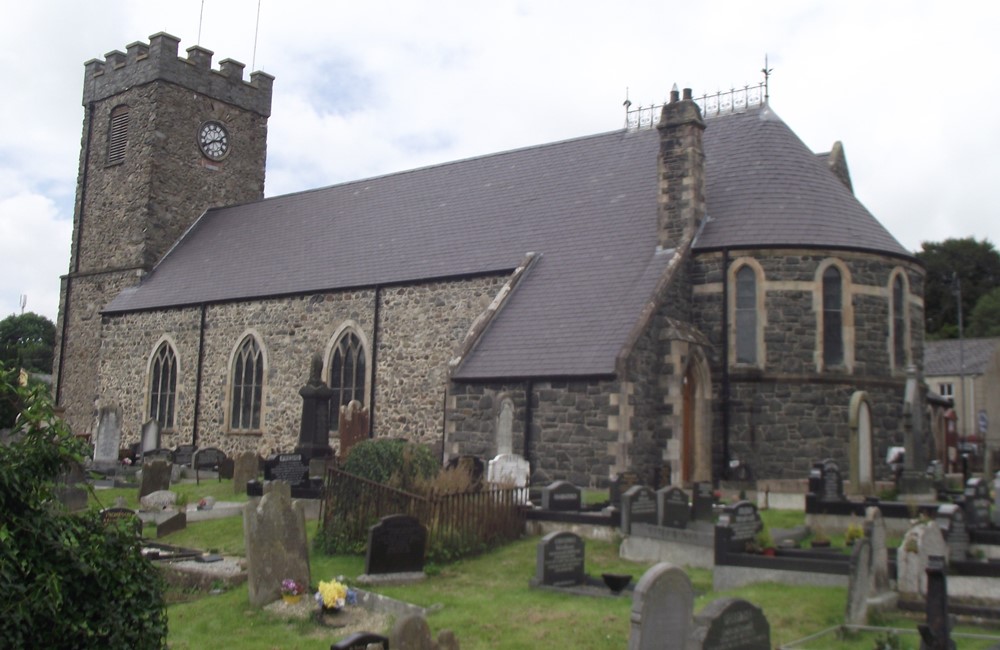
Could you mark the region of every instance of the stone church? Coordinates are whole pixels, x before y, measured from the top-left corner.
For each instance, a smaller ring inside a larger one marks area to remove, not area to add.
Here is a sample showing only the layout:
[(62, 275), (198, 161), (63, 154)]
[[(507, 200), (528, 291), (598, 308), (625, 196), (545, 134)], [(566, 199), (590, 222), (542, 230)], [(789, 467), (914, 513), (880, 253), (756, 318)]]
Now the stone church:
[[(54, 394), (74, 432), (94, 432), (100, 409), (120, 409), (125, 442), (137, 442), (142, 423), (155, 418), (163, 428), (163, 447), (187, 444), (272, 453), (296, 446), (302, 401), (297, 393), (309, 377), (312, 355), (319, 353), (336, 410), (355, 400), (370, 414), (369, 436), (404, 437), (430, 445), (443, 458), (513, 452), (528, 458), (534, 481), (566, 479), (580, 485), (604, 486), (617, 472), (634, 468), (649, 482), (681, 484), (729, 477), (804, 478), (814, 460), (833, 458), (862, 484), (880, 477), (885, 449), (902, 441), (904, 388), (909, 367), (921, 365), (923, 345), (923, 268), (854, 196), (842, 146), (815, 155), (762, 99), (721, 108), (676, 91), (654, 118), (618, 130), (264, 199), (266, 139), (273, 78), (227, 59), (212, 67), (212, 51), (196, 46), (178, 56), (179, 39), (160, 33), (85, 64), (83, 135), (69, 272), (63, 278)], [(338, 445), (338, 416), (332, 415), (330, 440)]]

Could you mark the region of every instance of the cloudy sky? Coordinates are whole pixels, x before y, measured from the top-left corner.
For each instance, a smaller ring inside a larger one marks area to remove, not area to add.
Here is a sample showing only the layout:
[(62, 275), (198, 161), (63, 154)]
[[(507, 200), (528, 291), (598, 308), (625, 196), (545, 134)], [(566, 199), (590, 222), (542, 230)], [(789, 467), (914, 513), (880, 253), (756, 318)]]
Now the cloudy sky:
[(230, 57), (276, 76), (269, 140), (266, 193), (270, 196), (456, 159), (617, 129), (623, 125), (626, 88), (633, 104), (662, 103), (674, 82), (700, 95), (760, 81), (765, 54), (770, 58), (772, 107), (814, 151), (827, 151), (835, 140), (843, 141), (858, 197), (908, 249), (918, 250), (922, 242), (970, 236), (1000, 244), (994, 183), (1000, 180), (998, 98), (1000, 3), (863, 0), (759, 2), (492, 0), (365, 2), (270, 0), (258, 0), (173, 0), (169, 3), (107, 0), (97, 4), (66, 0), (0, 0), (0, 60), (5, 80), (0, 112), (0, 318), (20, 311), (20, 296), (27, 296), (27, 310), (57, 318), (59, 278), (67, 269), (82, 122), (83, 62), (165, 30), (181, 39), (181, 51), (198, 43), (215, 51), (214, 63)]

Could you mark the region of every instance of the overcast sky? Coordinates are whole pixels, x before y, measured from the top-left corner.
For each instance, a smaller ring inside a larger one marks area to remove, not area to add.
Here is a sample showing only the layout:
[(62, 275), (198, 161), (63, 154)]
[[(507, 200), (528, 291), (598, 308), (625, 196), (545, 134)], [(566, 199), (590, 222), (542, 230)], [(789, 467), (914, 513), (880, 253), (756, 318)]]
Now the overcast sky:
[(0, 0), (0, 63), (5, 79), (0, 112), (0, 318), (20, 311), (20, 295), (27, 295), (27, 310), (57, 319), (59, 279), (67, 270), (83, 113), (81, 103), (84, 62), (163, 30), (181, 39), (180, 52), (199, 43), (215, 52), (214, 63), (230, 57), (276, 76), (269, 130), (266, 194), (270, 196), (446, 161), (617, 129), (623, 125), (626, 88), (633, 104), (663, 103), (674, 82), (700, 95), (760, 81), (765, 54), (769, 56), (771, 106), (813, 151), (828, 151), (835, 140), (843, 141), (857, 196), (908, 249), (918, 250), (922, 242), (969, 236), (1000, 243), (994, 183), (1000, 181), (998, 98), (1000, 3), (907, 1), (667, 2), (526, 1), (384, 2), (261, 0), (257, 34), (257, 0), (173, 0), (169, 2)]

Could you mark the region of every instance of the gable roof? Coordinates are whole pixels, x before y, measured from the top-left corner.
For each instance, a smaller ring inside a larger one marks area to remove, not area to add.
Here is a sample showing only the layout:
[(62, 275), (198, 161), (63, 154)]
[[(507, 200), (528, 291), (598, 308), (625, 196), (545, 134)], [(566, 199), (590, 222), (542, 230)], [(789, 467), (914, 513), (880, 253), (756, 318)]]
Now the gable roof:
[(960, 376), (963, 357), (964, 359), (964, 374), (968, 376), (984, 374), (989, 363), (1000, 347), (1000, 338), (967, 338), (961, 341), (956, 339), (925, 341), (924, 348), (924, 377), (947, 376)]
[[(614, 374), (617, 356), (674, 252), (656, 250), (658, 131), (651, 129), (635, 132), (617, 131), (450, 163), (207, 211), (138, 286), (122, 291), (104, 311), (114, 313), (492, 274), (508, 274), (532, 251), (537, 258), (455, 374), (466, 379)], [(909, 255), (772, 112), (757, 110), (710, 119), (705, 134), (709, 220), (695, 248), (772, 244), (872, 250)], [(773, 212), (777, 226), (766, 218)]]

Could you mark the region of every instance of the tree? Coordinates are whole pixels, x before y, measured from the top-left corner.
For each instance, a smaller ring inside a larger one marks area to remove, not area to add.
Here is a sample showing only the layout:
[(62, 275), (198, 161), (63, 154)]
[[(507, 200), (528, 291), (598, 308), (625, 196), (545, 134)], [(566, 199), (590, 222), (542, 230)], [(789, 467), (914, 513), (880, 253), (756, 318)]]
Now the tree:
[(1000, 337), (1000, 287), (997, 287), (980, 297), (971, 314), (969, 321), (968, 334), (975, 337)]
[(51, 373), (53, 365), (53, 352), (55, 341), (55, 325), (46, 317), (30, 312), (19, 315), (12, 315), (0, 321), (0, 361), (13, 369), (22, 368), (33, 372)]
[(949, 239), (942, 242), (924, 242), (916, 256), (925, 266), (927, 272), (924, 294), (926, 326), (928, 339), (958, 338), (958, 309), (957, 298), (960, 292), (964, 319), (968, 320), (979, 299), (994, 288), (1000, 280), (1000, 254), (988, 240), (977, 241), (974, 237), (956, 239)]
[(54, 417), (52, 406), (42, 387), (16, 387), (12, 380), (16, 373), (0, 364), (0, 398), (23, 405), (9, 444), (0, 444), (0, 648), (146, 649), (159, 650), (165, 647), (167, 628), (163, 577), (141, 553), (141, 541), (133, 527), (104, 524), (96, 509), (74, 515), (61, 508), (54, 489), (56, 477), (73, 463), (81, 463), (87, 446), (73, 437), (65, 423)]

